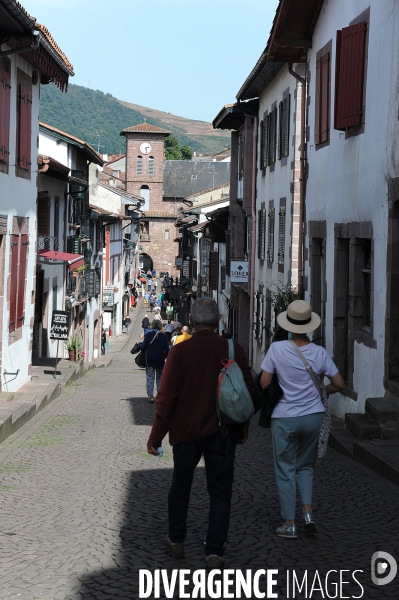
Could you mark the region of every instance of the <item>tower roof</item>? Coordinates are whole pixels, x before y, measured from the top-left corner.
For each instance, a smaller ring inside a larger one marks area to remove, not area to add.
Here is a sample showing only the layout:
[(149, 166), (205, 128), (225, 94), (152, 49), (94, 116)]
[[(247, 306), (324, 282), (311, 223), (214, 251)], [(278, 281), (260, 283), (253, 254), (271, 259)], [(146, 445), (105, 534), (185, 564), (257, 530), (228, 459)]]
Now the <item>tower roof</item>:
[(169, 136), (171, 132), (167, 130), (151, 124), (144, 122), (141, 124), (126, 128), (121, 131), (120, 135), (125, 135), (129, 133), (140, 133), (161, 134), (165, 136)]

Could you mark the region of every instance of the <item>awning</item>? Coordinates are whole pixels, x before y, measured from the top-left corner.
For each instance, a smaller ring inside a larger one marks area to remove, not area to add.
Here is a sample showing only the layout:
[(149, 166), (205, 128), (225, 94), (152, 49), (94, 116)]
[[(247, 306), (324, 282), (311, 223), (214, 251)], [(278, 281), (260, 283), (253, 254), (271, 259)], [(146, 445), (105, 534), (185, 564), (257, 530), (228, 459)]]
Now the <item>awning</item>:
[(38, 257), (41, 258), (53, 260), (61, 262), (67, 262), (69, 265), (69, 270), (72, 271), (77, 268), (84, 265), (84, 259), (83, 255), (63, 252), (52, 250), (39, 250)]
[(142, 277), (141, 278), (140, 276), (139, 281), (143, 282), (147, 282), (147, 279)]

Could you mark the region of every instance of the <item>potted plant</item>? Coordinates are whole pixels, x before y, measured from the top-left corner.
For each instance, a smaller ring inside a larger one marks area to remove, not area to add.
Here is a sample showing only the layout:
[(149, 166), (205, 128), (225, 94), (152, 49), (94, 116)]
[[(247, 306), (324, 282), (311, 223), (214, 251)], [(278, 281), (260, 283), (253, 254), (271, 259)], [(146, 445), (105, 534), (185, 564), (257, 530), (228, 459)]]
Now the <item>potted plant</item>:
[(79, 353), (80, 346), (80, 342), (76, 335), (71, 337), (65, 343), (67, 349), (69, 353), (69, 360), (75, 362), (77, 357)]

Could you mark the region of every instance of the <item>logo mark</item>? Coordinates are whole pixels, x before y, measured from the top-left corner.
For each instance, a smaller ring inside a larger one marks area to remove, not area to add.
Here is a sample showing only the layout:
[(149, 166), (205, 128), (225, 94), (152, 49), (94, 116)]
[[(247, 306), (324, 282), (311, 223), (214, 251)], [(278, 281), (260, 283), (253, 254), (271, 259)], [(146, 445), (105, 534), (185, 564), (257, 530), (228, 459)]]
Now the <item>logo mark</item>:
[(373, 584), (381, 586), (386, 585), (392, 582), (397, 573), (397, 563), (393, 556), (388, 553), (379, 550), (378, 552), (374, 553), (371, 560), (371, 577)]

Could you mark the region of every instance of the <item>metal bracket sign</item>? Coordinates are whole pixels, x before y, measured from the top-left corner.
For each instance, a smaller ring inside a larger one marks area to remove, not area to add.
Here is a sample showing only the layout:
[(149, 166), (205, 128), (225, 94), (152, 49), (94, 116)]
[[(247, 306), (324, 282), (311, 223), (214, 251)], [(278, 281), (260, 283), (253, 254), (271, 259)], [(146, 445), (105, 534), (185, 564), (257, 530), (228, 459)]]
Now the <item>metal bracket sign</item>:
[(249, 265), (248, 261), (231, 261), (230, 266), (230, 282), (237, 282), (248, 283), (248, 270)]
[(66, 311), (53, 311), (52, 316), (51, 322), (50, 339), (63, 340), (68, 340), (69, 323), (69, 319), (70, 313)]

